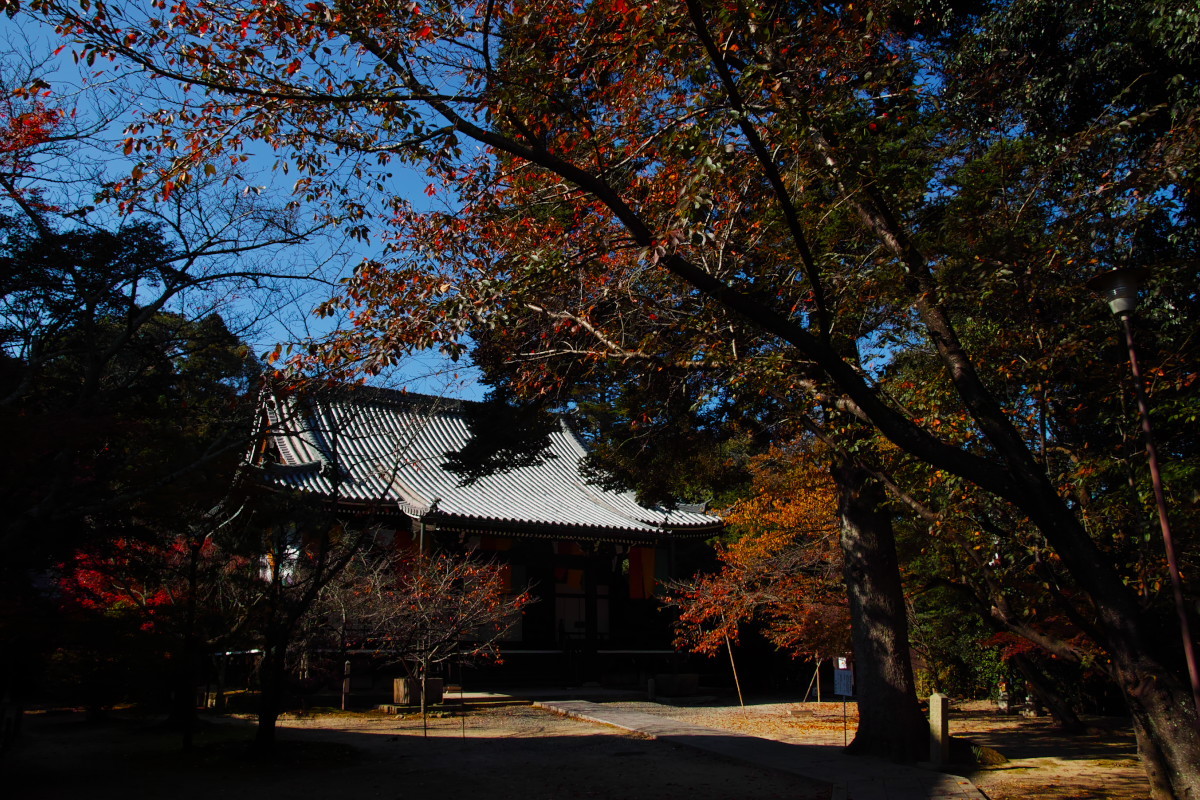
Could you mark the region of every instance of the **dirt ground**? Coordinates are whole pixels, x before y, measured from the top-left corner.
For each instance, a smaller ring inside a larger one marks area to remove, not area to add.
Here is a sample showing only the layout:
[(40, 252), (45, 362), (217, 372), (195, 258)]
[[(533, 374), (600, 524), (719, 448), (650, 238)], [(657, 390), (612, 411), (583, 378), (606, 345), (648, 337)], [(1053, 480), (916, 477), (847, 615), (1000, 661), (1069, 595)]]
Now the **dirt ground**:
[(432, 720), (426, 736), (418, 719), (373, 714), (331, 715), (281, 721), (281, 758), (266, 766), (246, 758), (244, 744), (252, 733), (250, 721), (235, 720), (205, 725), (193, 754), (180, 754), (178, 737), (141, 721), (124, 720), (101, 725), (85, 723), (79, 714), (37, 714), (26, 717), (24, 741), (0, 761), (0, 795), (18, 800), (157, 800), (261, 800), (265, 797), (412, 800), (483, 798), (490, 800), (568, 800), (574, 798), (628, 798), (632, 800), (740, 800), (746, 797), (827, 800), (830, 787), (791, 776), (718, 761), (695, 752), (521, 705)]
[[(991, 702), (959, 702), (952, 707), (950, 722), (951, 734), (994, 749), (1007, 758), (1007, 762), (988, 767), (961, 767), (948, 770), (969, 778), (992, 800), (1146, 800), (1150, 789), (1138, 761), (1135, 742), (1128, 724), (1115, 718), (1087, 717), (1088, 734), (1063, 736), (1049, 717), (1031, 718), (998, 714)], [(855, 704), (770, 702), (749, 704), (744, 712), (737, 705), (673, 707), (650, 703), (625, 703), (628, 708), (667, 715), (686, 721), (794, 743), (837, 745), (853, 738), (857, 717)]]
[[(119, 718), (104, 724), (88, 723), (76, 712), (44, 712), (27, 715), (23, 741), (0, 761), (1, 785), (17, 790), (5, 796), (28, 800), (171, 798), (175, 800), (259, 800), (263, 797), (428, 800), (477, 796), (497, 800), (556, 800), (560, 798), (628, 798), (632, 800), (716, 800), (740, 798), (828, 799), (828, 785), (717, 760), (692, 751), (522, 705), (429, 719), (427, 735), (419, 718), (363, 713), (289, 717), (281, 721), (281, 756), (268, 765), (248, 759), (244, 747), (252, 732), (252, 721), (230, 717), (212, 718), (203, 724), (194, 753), (180, 753), (178, 736), (147, 720)], [(998, 716), (982, 704), (966, 704), (952, 714), (952, 733), (1001, 751), (1010, 761), (990, 768), (962, 771), (993, 800), (1140, 800), (1148, 795), (1128, 730), (1107, 720), (1095, 720), (1096, 731), (1080, 737), (1061, 737), (1048, 720)], [(854, 706), (847, 705), (844, 734), (841, 704), (752, 703), (746, 709), (724, 702), (689, 707), (626, 701), (620, 705), (692, 722), (790, 742), (836, 744), (853, 735)]]

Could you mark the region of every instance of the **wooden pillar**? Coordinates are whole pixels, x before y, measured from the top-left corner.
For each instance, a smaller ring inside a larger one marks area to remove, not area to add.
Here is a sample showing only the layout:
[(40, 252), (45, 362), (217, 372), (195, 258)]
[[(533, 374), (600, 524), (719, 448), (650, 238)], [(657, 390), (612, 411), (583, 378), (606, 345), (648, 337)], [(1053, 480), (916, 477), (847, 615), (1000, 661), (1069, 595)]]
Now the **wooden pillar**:
[(598, 571), (599, 567), (595, 544), (585, 542), (582, 546), (585, 556), (584, 561), (585, 631), (583, 675), (586, 681), (598, 680), (599, 666), (597, 662), (598, 638)]

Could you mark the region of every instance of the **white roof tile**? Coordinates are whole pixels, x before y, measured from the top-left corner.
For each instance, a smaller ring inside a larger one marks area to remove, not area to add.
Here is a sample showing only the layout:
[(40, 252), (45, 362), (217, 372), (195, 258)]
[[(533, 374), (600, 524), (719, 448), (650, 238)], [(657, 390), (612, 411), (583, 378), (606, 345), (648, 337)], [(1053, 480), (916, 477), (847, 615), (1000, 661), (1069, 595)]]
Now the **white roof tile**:
[(283, 464), (263, 465), (267, 483), (357, 503), (381, 504), (415, 516), (436, 517), (448, 525), (491, 524), (537, 528), (549, 526), (650, 536), (714, 533), (722, 527), (719, 517), (677, 509), (643, 507), (628, 493), (619, 493), (583, 483), (579, 468), (586, 451), (565, 425), (551, 434), (549, 448), (540, 463), (482, 477), (469, 485), (444, 467), (447, 453), (460, 450), (470, 437), (464, 402), (365, 387), (307, 400), (275, 399), (266, 403), (273, 439)]

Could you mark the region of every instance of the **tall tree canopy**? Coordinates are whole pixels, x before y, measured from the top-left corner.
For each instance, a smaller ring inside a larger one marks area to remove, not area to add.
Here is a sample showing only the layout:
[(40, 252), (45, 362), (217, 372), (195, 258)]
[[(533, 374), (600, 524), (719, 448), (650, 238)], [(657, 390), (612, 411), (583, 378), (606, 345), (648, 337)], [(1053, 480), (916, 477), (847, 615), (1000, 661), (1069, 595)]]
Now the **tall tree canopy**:
[[(176, 279), (175, 250), (154, 225), (134, 224), (119, 232), (76, 230), (44, 236), (32, 225), (0, 218), (0, 270), (5, 276), (0, 294), (0, 334), (5, 348), (0, 356), (0, 407), (4, 434), (15, 457), (5, 465), (4, 495), (10, 512), (4, 523), (4, 544), (16, 569), (29, 567), (78, 541), (76, 533), (110, 514), (122, 514), (194, 469), (193, 482), (203, 483), (201, 465), (235, 461), (247, 442), (245, 407), (257, 369), (248, 349), (215, 314), (193, 319), (142, 299), (165, 291)], [(56, 531), (49, 539), (32, 533)]]
[[(197, 640), (201, 637), (197, 585), (205, 542), (234, 507), (225, 507), (237, 464), (250, 442), (258, 365), (242, 336), (250, 330), (257, 312), (245, 298), (279, 287), (279, 278), (300, 272), (276, 254), (318, 228), (221, 182), (231, 172), (211, 173), (159, 201), (133, 197), (105, 181), (104, 110), (87, 107), (99, 92), (63, 98), (45, 81), (46, 64), (26, 64), (36, 54), (13, 52), (6, 41), (0, 49), (0, 260), (0, 433), (6, 444), (0, 493), (8, 511), (0, 528), (0, 639), (7, 654), (0, 672), (5, 703), (19, 703), (35, 691), (43, 657), (56, 653), (118, 653), (132, 640), (106, 641), (105, 631), (137, 632), (142, 622), (153, 627), (169, 654), (179, 707), (192, 713)], [(85, 604), (59, 604), (46, 579), (57, 570), (64, 586), (92, 584), (103, 614)], [(109, 676), (134, 683), (130, 670), (114, 667)], [(102, 588), (100, 568), (108, 571), (112, 591)]]
[(85, 105), (100, 92), (61, 98), (46, 80), (47, 65), (26, 63), (31, 55), (0, 51), (0, 128), (6, 132), (0, 152), (0, 424), (19, 457), (10, 463), (4, 490), (10, 510), (0, 531), (13, 570), (41, 564), (56, 541), (69, 548), (70, 536), (37, 536), (33, 532), (81, 530), (83, 517), (126, 508), (184, 471), (240, 449), (250, 433), (228, 408), (247, 394), (254, 367), (239, 334), (247, 334), (260, 317), (247, 298), (279, 289), (283, 279), (303, 277), (277, 255), (319, 229), (319, 224), (300, 224), (295, 214), (221, 182), (234, 176), (230, 168), (214, 169), (156, 202), (126, 192), (103, 172), (105, 111)]
[[(1130, 572), (1159, 558), (1146, 542), (1135, 430), (1121, 401), (1121, 366), (1103, 358), (1114, 332), (1103, 311), (1080, 288), (1087, 278), (1130, 257), (1158, 262), (1145, 321), (1165, 442), (1181, 475), (1194, 475), (1196, 209), (1198, 47), (1194, 4), (1012, 0), (957, 4), (568, 0), (419, 4), (266, 2), (250, 5), (100, 3), (83, 12), (56, 0), (34, 1), (88, 57), (111, 57), (190, 86), (177, 103), (131, 129), (131, 151), (174, 150), (168, 190), (261, 138), (281, 151), (303, 197), (324, 201), (357, 232), (376, 228), (385, 247), (359, 269), (329, 310), (351, 309), (354, 325), (312, 352), (319, 359), (375, 373), (411, 349), (433, 346), (461, 355), (471, 335), (504, 356), (509, 384), (533, 395), (670, 378), (668, 395), (704, 412), (756, 401), (756, 425), (812, 424), (833, 442), (843, 519), (848, 528), (887, 529), (880, 484), (935, 521), (946, 517), (1045, 549), (1058, 600), (1097, 643), (1128, 702), (1157, 797), (1200, 795), (1200, 737), (1176, 646), (1157, 634), (1163, 597)], [(453, 198), (445, 213), (420, 213), (388, 188), (394, 160), (419, 162), (430, 174), (429, 192)], [(1197, 542), (1180, 543), (1190, 564)]]

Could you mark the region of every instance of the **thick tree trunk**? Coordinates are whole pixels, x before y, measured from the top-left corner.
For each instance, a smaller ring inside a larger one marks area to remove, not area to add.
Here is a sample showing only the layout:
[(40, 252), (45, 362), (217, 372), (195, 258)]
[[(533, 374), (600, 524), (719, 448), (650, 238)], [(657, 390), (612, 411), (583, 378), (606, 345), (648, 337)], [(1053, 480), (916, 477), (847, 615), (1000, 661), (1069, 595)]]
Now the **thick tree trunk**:
[[(1155, 638), (1136, 597), (1121, 579), (1112, 562), (1105, 558), (1071, 511), (1061, 501), (1042, 476), (1029, 475), (1022, 506), (1061, 557), (1075, 580), (1086, 592), (1097, 613), (1097, 627), (1110, 660), (1110, 670), (1127, 703), (1138, 735), (1140, 756), (1152, 786), (1154, 800), (1200, 800), (1200, 724), (1182, 668), (1183, 656), (1173, 654)], [(1174, 661), (1180, 670), (1176, 671), (1167, 666)]]
[(267, 644), (264, 648), (261, 676), (259, 706), (255, 739), (253, 748), (258, 757), (273, 757), (276, 740), (276, 723), (282, 707), (285, 677), (285, 669), (284, 646)]
[(1166, 760), (1165, 756), (1159, 749), (1153, 737), (1139, 722), (1136, 715), (1133, 721), (1133, 726), (1138, 747), (1139, 755), (1150, 785), (1151, 797), (1157, 800), (1166, 800), (1175, 796), (1175, 791), (1171, 782), (1170, 776), (1163, 771)]
[(192, 749), (197, 719), (195, 690), (198, 676), (199, 646), (196, 630), (197, 604), (199, 573), (199, 554), (204, 540), (193, 540), (189, 549), (188, 582), (185, 622), (179, 661), (176, 666), (175, 683), (169, 721), (178, 726), (182, 734), (182, 749), (186, 752)]
[(928, 756), (928, 730), (916, 697), (910, 655), (907, 620), (891, 518), (883, 506), (884, 492), (861, 468), (844, 462), (833, 465), (832, 474), (837, 489), (842, 529), (841, 542), (847, 591), (850, 604), (860, 725), (849, 751), (901, 761), (916, 761)]
[(168, 725), (180, 731), (182, 738), (182, 750), (189, 751), (193, 744), (194, 733), (197, 722), (196, 701), (197, 649), (191, 642), (185, 642), (174, 670), (171, 706), (168, 715)]
[(1165, 679), (1148, 671), (1123, 673), (1119, 670), (1118, 679), (1133, 717), (1133, 727), (1138, 743), (1139, 755), (1151, 785), (1151, 795), (1154, 800), (1200, 800), (1200, 736), (1189, 687), (1172, 676)]

